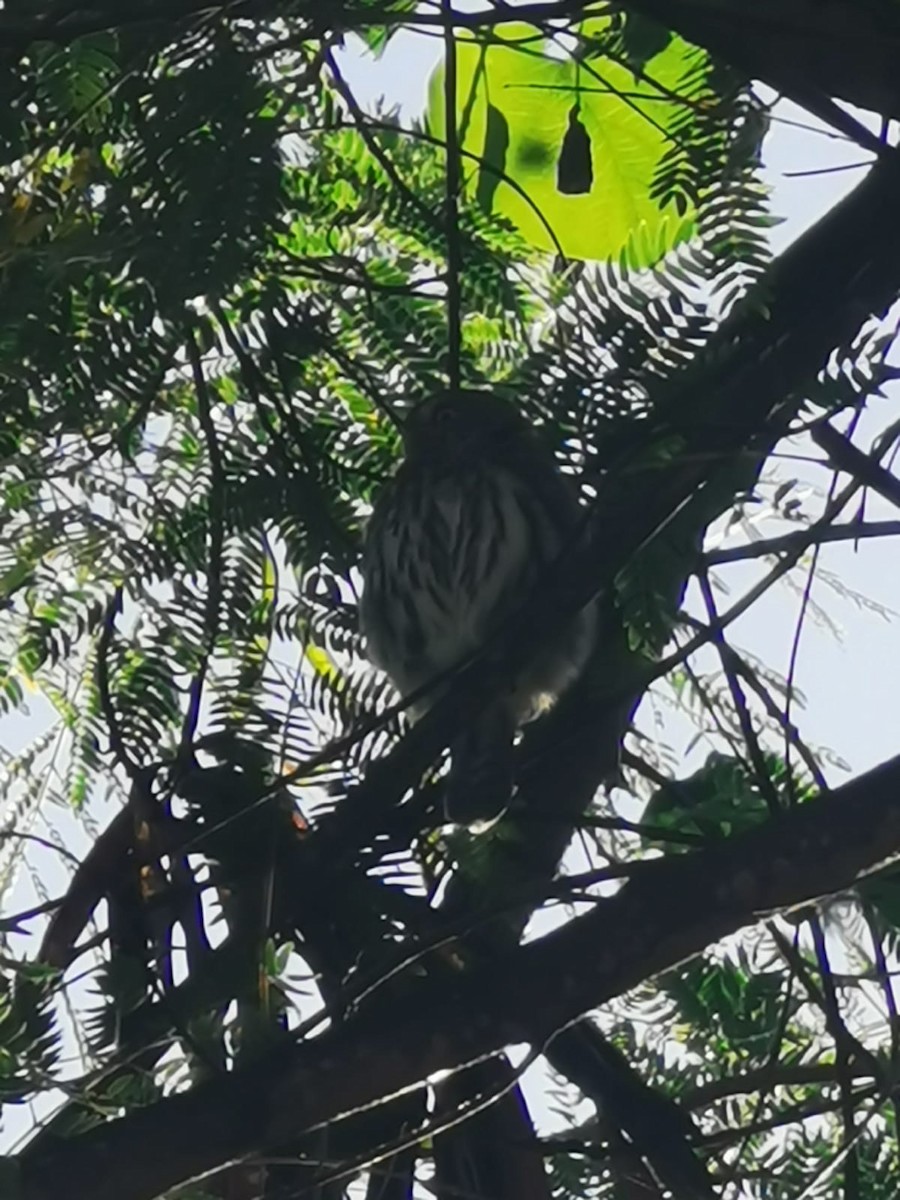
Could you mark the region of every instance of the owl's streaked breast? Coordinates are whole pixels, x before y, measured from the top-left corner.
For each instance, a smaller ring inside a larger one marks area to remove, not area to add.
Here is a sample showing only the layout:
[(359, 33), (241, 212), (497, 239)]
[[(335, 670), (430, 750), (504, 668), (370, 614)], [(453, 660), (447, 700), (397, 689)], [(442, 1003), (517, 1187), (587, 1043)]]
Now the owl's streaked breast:
[(446, 477), (425, 490), (408, 481), (405, 496), (398, 487), (380, 535), (382, 565), (369, 564), (366, 571), (368, 600), (364, 595), (363, 620), (371, 657), (391, 673), (401, 690), (407, 693), (452, 667), (483, 646), (488, 636), (525, 596), (540, 567), (559, 552), (559, 535), (529, 509), (527, 491), (511, 473), (496, 469), (489, 475), (476, 471)]

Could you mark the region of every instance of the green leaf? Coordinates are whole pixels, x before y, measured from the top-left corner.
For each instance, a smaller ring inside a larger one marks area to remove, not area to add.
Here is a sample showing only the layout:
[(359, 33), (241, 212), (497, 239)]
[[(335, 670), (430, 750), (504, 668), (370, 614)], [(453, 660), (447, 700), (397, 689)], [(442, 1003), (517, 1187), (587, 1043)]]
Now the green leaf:
[[(637, 79), (628, 67), (595, 51), (577, 60), (554, 55), (538, 28), (513, 22), (491, 32), (484, 41), (462, 35), (457, 44), (457, 121), (467, 190), (489, 211), (507, 218), (536, 246), (582, 259), (614, 259), (627, 244), (637, 267), (649, 266), (694, 231), (694, 211), (679, 215), (673, 201), (661, 208), (649, 190), (668, 143), (668, 129), (682, 113), (665, 94), (677, 85), (692, 52), (675, 39), (653, 56), (652, 79)], [(444, 66), (433, 72), (429, 87), (428, 126), (433, 135), (444, 138), (446, 127)], [(582, 23), (581, 33), (587, 39), (609, 34), (609, 20), (599, 18)]]
[(116, 40), (112, 33), (100, 32), (77, 40), (61, 48), (51, 44), (40, 44), (36, 55), (39, 66), (39, 90), (44, 101), (82, 119), (88, 128), (98, 128), (110, 109), (108, 91), (118, 72), (118, 66), (115, 60)]
[[(647, 824), (710, 840), (715, 840), (745, 832), (765, 821), (770, 813), (758, 782), (741, 761), (713, 751), (702, 768), (686, 779), (672, 781), (658, 788), (648, 803), (643, 818)], [(783, 758), (768, 753), (763, 756), (772, 786), (788, 808), (788, 779)], [(809, 799), (815, 789), (795, 785), (793, 798), (799, 802)], [(680, 847), (660, 838), (659, 843), (669, 851), (687, 850), (689, 846)]]

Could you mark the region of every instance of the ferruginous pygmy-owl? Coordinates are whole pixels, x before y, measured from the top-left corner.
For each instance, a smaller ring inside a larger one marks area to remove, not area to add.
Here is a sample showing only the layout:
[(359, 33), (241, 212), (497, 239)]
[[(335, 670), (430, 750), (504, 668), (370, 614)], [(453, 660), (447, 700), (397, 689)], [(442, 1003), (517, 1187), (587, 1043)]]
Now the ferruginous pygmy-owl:
[[(404, 697), (453, 669), (485, 645), (513, 611), (522, 605), (541, 573), (550, 568), (573, 533), (580, 511), (573, 487), (559, 471), (552, 454), (513, 406), (490, 392), (460, 391), (440, 394), (416, 407), (403, 426), (405, 458), (394, 478), (378, 496), (368, 528), (363, 559), (364, 587), (360, 617), (370, 659), (386, 671)], [(592, 648), (595, 622), (592, 605), (551, 635), (535, 634), (535, 656), (453, 742), (446, 800), (447, 819), (477, 829), (496, 819), (508, 802), (513, 788), (513, 741), (517, 728), (541, 713), (580, 672)], [(411, 708), (414, 719), (436, 701), (445, 687), (429, 689)]]

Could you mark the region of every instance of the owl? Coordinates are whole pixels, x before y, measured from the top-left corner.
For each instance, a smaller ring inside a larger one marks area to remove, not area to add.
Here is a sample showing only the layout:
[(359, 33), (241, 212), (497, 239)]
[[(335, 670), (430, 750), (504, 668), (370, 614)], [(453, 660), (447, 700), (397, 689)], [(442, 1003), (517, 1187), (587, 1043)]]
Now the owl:
[[(577, 530), (582, 514), (571, 482), (559, 472), (554, 456), (512, 404), (490, 392), (458, 390), (431, 397), (412, 411), (403, 426), (404, 459), (395, 476), (378, 495), (367, 529), (362, 564), (364, 583), (360, 615), (370, 661), (384, 670), (404, 697), (425, 688), (410, 708), (414, 720), (442, 696), (456, 669), (482, 650), (528, 598), (539, 578), (546, 577)], [(596, 612), (591, 604), (558, 628), (533, 630), (534, 652), (520, 670), (461, 731), (452, 744), (445, 808), (448, 821), (477, 830), (493, 823), (506, 807), (513, 791), (514, 741), (517, 730), (544, 711), (580, 673), (593, 647)]]

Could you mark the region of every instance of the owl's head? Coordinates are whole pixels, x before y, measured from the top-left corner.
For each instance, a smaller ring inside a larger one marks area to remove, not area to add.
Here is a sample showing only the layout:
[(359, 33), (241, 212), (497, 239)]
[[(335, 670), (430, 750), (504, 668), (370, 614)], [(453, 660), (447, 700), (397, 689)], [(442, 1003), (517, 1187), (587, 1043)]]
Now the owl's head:
[(469, 390), (443, 391), (418, 405), (409, 415), (403, 427), (403, 437), (407, 458), (448, 464), (482, 458), (495, 458), (514, 448), (517, 442), (530, 436), (530, 426), (509, 402), (490, 392)]

